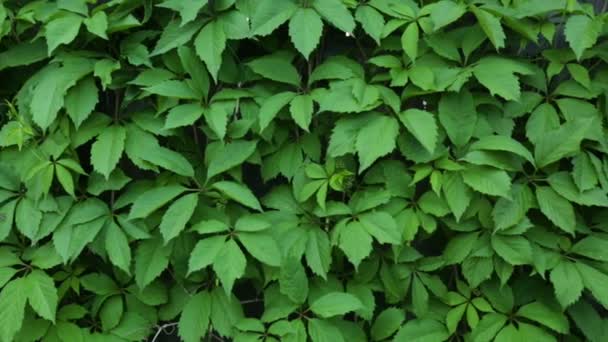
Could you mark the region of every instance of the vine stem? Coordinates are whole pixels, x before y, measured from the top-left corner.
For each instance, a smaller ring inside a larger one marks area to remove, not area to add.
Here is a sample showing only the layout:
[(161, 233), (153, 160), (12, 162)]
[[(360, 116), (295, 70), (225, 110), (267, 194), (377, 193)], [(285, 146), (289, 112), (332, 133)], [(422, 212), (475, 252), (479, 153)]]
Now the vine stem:
[(166, 331), (167, 328), (172, 328), (178, 325), (178, 323), (176, 322), (172, 322), (170, 323), (164, 324), (160, 326), (159, 325), (156, 333), (150, 342), (156, 342), (156, 341), (159, 337), (161, 333), (161, 332)]

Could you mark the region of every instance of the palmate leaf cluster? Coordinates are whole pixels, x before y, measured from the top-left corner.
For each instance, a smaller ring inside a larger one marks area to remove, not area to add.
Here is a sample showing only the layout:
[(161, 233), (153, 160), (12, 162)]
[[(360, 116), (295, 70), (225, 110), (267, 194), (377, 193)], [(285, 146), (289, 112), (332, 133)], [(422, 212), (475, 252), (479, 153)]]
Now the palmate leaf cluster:
[(141, 341), (165, 334), (164, 327), (175, 327), (180, 340), (356, 342), (361, 341), (604, 341), (608, 332), (608, 142), (605, 128), (608, 90), (607, 16), (590, 4), (569, 0), (55, 0), (22, 1), (4, 0), (0, 10), (0, 341)]

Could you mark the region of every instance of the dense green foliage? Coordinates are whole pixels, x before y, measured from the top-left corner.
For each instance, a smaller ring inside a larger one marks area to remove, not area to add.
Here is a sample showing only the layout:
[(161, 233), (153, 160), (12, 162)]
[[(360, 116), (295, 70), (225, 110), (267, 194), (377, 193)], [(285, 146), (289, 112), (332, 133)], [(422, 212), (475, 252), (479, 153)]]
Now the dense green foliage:
[(172, 327), (184, 342), (205, 340), (315, 342), (404, 341), (604, 341), (608, 333), (608, 138), (604, 125), (608, 111), (608, 43), (604, 41), (608, 17), (589, 5), (570, 0), (47, 0), (32, 1), (0, 0), (0, 290), (0, 341), (157, 341)]

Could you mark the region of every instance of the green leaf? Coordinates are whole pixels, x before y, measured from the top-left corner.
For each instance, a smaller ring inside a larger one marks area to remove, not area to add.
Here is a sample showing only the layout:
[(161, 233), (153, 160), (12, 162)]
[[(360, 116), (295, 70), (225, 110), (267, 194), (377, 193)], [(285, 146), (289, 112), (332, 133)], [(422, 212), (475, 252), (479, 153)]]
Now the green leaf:
[(313, 98), (309, 95), (296, 95), (292, 100), (289, 107), (291, 115), (296, 124), (306, 131), (308, 132), (310, 124), (312, 119), (313, 113)]
[(210, 74), (217, 83), (218, 80), (218, 73), (222, 64), (222, 55), (225, 48), (227, 39), (224, 30), (223, 25), (218, 21), (212, 21), (205, 26), (198, 34), (194, 42), (197, 55), (204, 61)]
[(268, 265), (277, 267), (281, 265), (282, 257), (279, 247), (275, 239), (271, 235), (258, 232), (253, 233), (245, 232), (241, 232), (237, 234), (239, 239), (247, 251), (257, 259)]
[(167, 24), (162, 32), (160, 39), (158, 40), (154, 49), (150, 55), (153, 56), (163, 54), (189, 42), (195, 33), (200, 29), (202, 22), (200, 21), (196, 21), (190, 22), (185, 25), (181, 25), (179, 20), (172, 20)]
[(309, 292), (308, 280), (306, 272), (299, 259), (292, 257), (287, 257), (280, 270), (279, 279), (280, 292), (286, 296), (292, 301), (300, 304), (305, 302)]
[(382, 243), (399, 244), (401, 241), (401, 234), (393, 217), (387, 213), (379, 211), (372, 211), (359, 215), (359, 220), (367, 232), (375, 238), (378, 242)]
[(340, 233), (338, 246), (344, 253), (352, 264), (357, 269), (362, 260), (369, 256), (372, 250), (372, 238), (361, 223), (356, 221), (354, 221), (345, 226)]
[(550, 274), (550, 278), (555, 290), (555, 297), (564, 309), (576, 302), (580, 297), (584, 289), (583, 281), (574, 263), (567, 261), (560, 261)]
[(78, 34), (81, 25), (83, 21), (83, 17), (79, 15), (70, 13), (65, 13), (64, 15), (50, 21), (46, 24), (44, 32), (48, 46), (48, 53), (49, 57), (51, 54), (59, 45), (68, 44), (74, 40)]
[(202, 291), (189, 298), (180, 316), (178, 327), (179, 336), (186, 342), (197, 342), (207, 335), (210, 320), (212, 299), (208, 292)]
[(30, 306), (35, 310), (37, 314), (46, 319), (55, 322), (55, 317), (57, 309), (58, 297), (53, 279), (44, 272), (39, 270), (35, 270), (24, 278), (24, 290), (29, 302)]
[(290, 19), (289, 26), (289, 33), (292, 42), (298, 51), (308, 60), (310, 55), (315, 49), (319, 43), (323, 29), (323, 22), (317, 13), (312, 8), (299, 8)]
[(569, 17), (565, 25), (565, 29), (564, 31), (566, 39), (575, 54), (577, 59), (580, 60), (586, 50), (592, 47), (596, 42), (602, 29), (602, 25), (601, 21), (589, 17), (581, 14), (577, 14)]
[(511, 190), (511, 199), (503, 198), (498, 199), (492, 211), (492, 215), (495, 225), (495, 230), (502, 230), (516, 225), (524, 219), (527, 211), (531, 208), (534, 202), (532, 192), (528, 187), (517, 184), (514, 184)]
[(569, 332), (569, 325), (567, 317), (562, 313), (553, 309), (538, 301), (536, 301), (520, 307), (516, 314), (546, 326), (561, 334), (565, 334)]
[(44, 40), (37, 40), (32, 42), (28, 41), (13, 45), (9, 48), (7, 47), (4, 51), (0, 53), (0, 71), (4, 69), (19, 66), (24, 66), (43, 60), (48, 57), (47, 50), (47, 46)]
[(580, 118), (567, 122), (556, 129), (546, 131), (539, 139), (536, 144), (534, 153), (537, 165), (539, 169), (561, 159), (575, 154), (580, 151), (580, 145), (582, 141), (591, 127), (593, 120), (584, 118)]
[(378, 45), (380, 45), (380, 40), (381, 40), (385, 23), (384, 17), (376, 9), (371, 6), (365, 5), (361, 6), (358, 6), (355, 14), (355, 18), (361, 25), (363, 29), (369, 36), (373, 38)]
[(173, 80), (166, 80), (148, 87), (142, 88), (147, 92), (165, 97), (175, 98), (179, 99), (196, 100), (200, 99), (196, 93), (187, 83), (183, 81)]
[(257, 2), (253, 7), (254, 11), (251, 20), (251, 26), (252, 32), (256, 35), (264, 36), (268, 35), (289, 19), (298, 8), (295, 3), (288, 1), (277, 2), (273, 0), (262, 0)]
[(510, 177), (505, 171), (489, 167), (471, 165), (461, 172), (464, 182), (474, 190), (487, 195), (498, 196), (510, 199), (511, 181)]
[(471, 341), (480, 342), (488, 342), (492, 341), (495, 336), (504, 325), (507, 321), (507, 319), (504, 315), (496, 313), (490, 313), (485, 315), (484, 315), (477, 325), (473, 330), (471, 336)]
[(134, 202), (129, 215), (129, 219), (145, 218), (158, 209), (182, 193), (187, 189), (180, 185), (166, 185), (168, 186), (155, 187), (141, 194)]
[(534, 158), (530, 152), (522, 144), (510, 137), (502, 135), (490, 135), (482, 137), (474, 143), (469, 146), (470, 150), (480, 150), (501, 151), (505, 151), (513, 153), (522, 157), (534, 165)]
[(199, 241), (194, 248), (190, 254), (188, 266), (188, 274), (199, 270), (212, 264), (215, 260), (221, 249), (224, 245), (226, 238), (225, 236), (214, 236)]
[(130, 274), (131, 252), (127, 237), (120, 227), (111, 219), (107, 226), (105, 241), (105, 247), (109, 258), (112, 263), (113, 264), (127, 273)]
[(408, 130), (422, 145), (430, 154), (434, 152), (437, 142), (438, 130), (435, 118), (433, 114), (419, 109), (409, 109), (404, 112), (398, 114), (399, 118)]
[(171, 204), (163, 216), (160, 225), (159, 229), (166, 245), (169, 241), (178, 236), (184, 229), (191, 217), (198, 203), (199, 193), (184, 195)]
[(86, 77), (77, 83), (74, 87), (70, 88), (65, 98), (65, 108), (77, 129), (86, 120), (93, 111), (98, 101), (98, 90), (92, 77)]
[(466, 6), (461, 3), (457, 3), (450, 0), (443, 0), (425, 7), (430, 7), (430, 17), (434, 25), (433, 26), (434, 30), (436, 31), (443, 27), (448, 25), (457, 20), (464, 14), (466, 13)]
[(116, 327), (120, 322), (123, 316), (124, 309), (123, 306), (123, 301), (121, 296), (113, 296), (106, 300), (100, 310), (99, 315), (103, 331), (107, 331), (112, 329)]
[[(199, 11), (207, 4), (208, 0), (167, 0), (155, 6), (159, 7), (168, 8), (173, 10), (179, 13), (181, 18), (180, 27), (192, 21), (196, 18)], [(193, 340), (187, 340), (188, 342)]]
[(551, 187), (543, 186), (536, 187), (537, 200), (542, 213), (557, 226), (563, 230), (571, 234), (574, 234), (576, 227), (576, 220), (573, 206), (570, 202), (554, 191)]
[(326, 0), (324, 1), (313, 1), (312, 3), (313, 7), (323, 18), (331, 23), (336, 27), (344, 32), (351, 33), (354, 31), (356, 25), (354, 20), (350, 12), (344, 4), (339, 0)]
[(113, 125), (112, 126), (105, 128), (97, 138), (91, 149), (91, 162), (95, 170), (104, 176), (107, 180), (110, 174), (115, 168), (121, 157), (125, 146), (126, 132), (125, 128), (123, 126)]
[(8, 283), (0, 292), (0, 337), (4, 341), (13, 341), (16, 334), (21, 328), (24, 320), (24, 314), (27, 297), (27, 287), (25, 278), (18, 278)]
[(590, 235), (579, 241), (572, 247), (571, 252), (593, 259), (601, 261), (608, 261), (608, 240), (603, 236), (596, 236)]
[(529, 242), (526, 238), (519, 236), (513, 236), (494, 234), (496, 235), (492, 235), (491, 242), (493, 248), (497, 254), (510, 264), (515, 265), (522, 265), (531, 263), (533, 260), (532, 248)]
[(442, 185), (443, 194), (449, 207), (458, 222), (469, 205), (473, 197), (473, 194), (470, 188), (465, 184), (461, 175), (456, 172), (448, 172), (443, 174)]
[(269, 97), (262, 103), (259, 113), (259, 119), (260, 131), (263, 131), (277, 115), (282, 108), (292, 101), (296, 95), (296, 94), (290, 91), (289, 91), (276, 94)]
[(325, 320), (315, 319), (313, 318), (308, 321), (308, 333), (312, 341), (313, 342), (344, 342), (344, 339), (340, 330), (329, 322)]
[(221, 282), (226, 294), (231, 292), (235, 281), (244, 275), (247, 262), (245, 256), (234, 240), (228, 240), (224, 245), (213, 263), (213, 269), (217, 276)]
[(212, 187), (220, 191), (233, 200), (243, 205), (258, 211), (262, 211), (261, 205), (258, 200), (252, 192), (245, 186), (238, 183), (233, 182), (229, 181), (219, 181), (221, 182), (214, 183)]
[(401, 327), (394, 339), (395, 342), (441, 342), (448, 339), (449, 335), (445, 326), (439, 322), (431, 319), (415, 319), (407, 322)]
[(84, 19), (83, 22), (89, 32), (94, 34), (104, 39), (108, 39), (107, 33), (108, 23), (108, 17), (104, 11), (99, 11), (89, 18)]
[(305, 251), (305, 257), (308, 265), (314, 273), (326, 279), (331, 263), (331, 248), (329, 239), (326, 233), (320, 229), (316, 228), (308, 231), (308, 238)]
[(274, 54), (261, 57), (247, 63), (253, 72), (271, 80), (296, 86), (300, 86), (300, 76), (296, 68), (291, 63), (287, 55), (279, 53)]
[(502, 27), (500, 23), (500, 19), (495, 16), (489, 12), (479, 8), (472, 6), (471, 8), (472, 12), (477, 19), (481, 27), (496, 49), (497, 50), (505, 46), (505, 41), (506, 37)]
[(141, 156), (144, 161), (160, 166), (177, 174), (186, 177), (194, 177), (194, 171), (192, 166), (188, 160), (179, 153), (161, 146), (146, 146), (146, 153)]
[(374, 341), (378, 341), (383, 340), (391, 336), (399, 329), (401, 325), (405, 320), (405, 314), (403, 310), (393, 307), (391, 307), (384, 310), (378, 315), (371, 328), (371, 336)]
[(174, 107), (169, 111), (164, 127), (164, 129), (170, 129), (184, 126), (188, 126), (194, 124), (203, 114), (205, 110), (201, 105), (194, 103), (189, 104), (185, 104)]
[(330, 292), (320, 297), (310, 304), (310, 310), (320, 317), (327, 318), (345, 314), (349, 312), (357, 310), (363, 307), (363, 305), (359, 299), (351, 294), (339, 292)]
[(604, 307), (608, 307), (608, 290), (604, 285), (608, 279), (608, 275), (600, 271), (593, 267), (581, 262), (576, 262), (575, 265), (581, 277), (586, 288), (590, 291), (600, 304)]
[(519, 100), (521, 91), (520, 90), (519, 81), (515, 73), (527, 75), (533, 73), (530, 67), (515, 60), (491, 56), (482, 58), (473, 69), (473, 73), (479, 82), (490, 91), (491, 95), (498, 95), (502, 97), (506, 100)]
[(414, 23), (409, 24), (405, 30), (401, 37), (401, 44), (404, 51), (411, 61), (415, 61), (417, 57), (418, 53), (419, 30), (417, 22), (412, 22)]
[(217, 145), (215, 149), (211, 152), (208, 152), (209, 164), (207, 172), (207, 178), (209, 179), (215, 176), (242, 164), (244, 162), (254, 153), (257, 145), (257, 141), (236, 140), (229, 143)]
[(360, 166), (359, 173), (371, 166), (377, 159), (393, 151), (396, 145), (396, 139), (399, 132), (399, 126), (396, 120), (391, 117), (383, 115), (373, 115), (364, 127), (358, 132), (356, 140), (356, 148), (358, 153)]
[(136, 251), (135, 258), (135, 278), (137, 285), (140, 289), (143, 289), (161, 274), (167, 267), (169, 263), (169, 257), (171, 253), (171, 246), (165, 246), (161, 238), (154, 238), (141, 242)]
[(472, 137), (477, 121), (477, 113), (473, 97), (468, 90), (463, 90), (459, 93), (449, 93), (443, 94), (438, 105), (438, 118), (442, 126), (444, 127), (449, 138), (456, 146), (464, 146)]

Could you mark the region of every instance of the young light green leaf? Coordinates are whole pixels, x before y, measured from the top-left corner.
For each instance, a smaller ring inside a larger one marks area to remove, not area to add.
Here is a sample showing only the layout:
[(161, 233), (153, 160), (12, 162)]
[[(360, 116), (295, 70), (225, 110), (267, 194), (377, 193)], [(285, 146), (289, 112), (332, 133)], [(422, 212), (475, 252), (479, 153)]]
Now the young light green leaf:
[(374, 341), (378, 341), (383, 340), (390, 337), (398, 330), (405, 319), (405, 312), (402, 310), (395, 307), (391, 307), (384, 310), (378, 315), (371, 328), (371, 336)]

